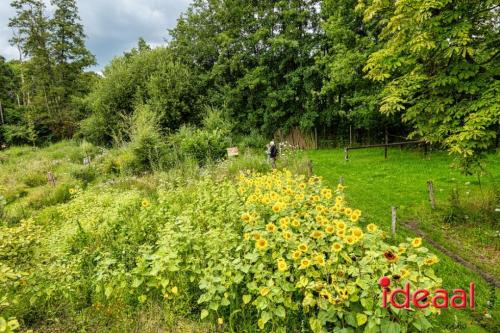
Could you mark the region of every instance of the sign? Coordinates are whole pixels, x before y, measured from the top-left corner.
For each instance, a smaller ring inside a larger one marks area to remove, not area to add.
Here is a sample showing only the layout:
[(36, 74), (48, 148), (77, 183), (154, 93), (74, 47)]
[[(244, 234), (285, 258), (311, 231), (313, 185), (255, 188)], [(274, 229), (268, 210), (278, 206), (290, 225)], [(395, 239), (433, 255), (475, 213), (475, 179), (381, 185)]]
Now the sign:
[(227, 148), (227, 151), (228, 157), (237, 156), (239, 155), (238, 147), (229, 147), (231, 148)]

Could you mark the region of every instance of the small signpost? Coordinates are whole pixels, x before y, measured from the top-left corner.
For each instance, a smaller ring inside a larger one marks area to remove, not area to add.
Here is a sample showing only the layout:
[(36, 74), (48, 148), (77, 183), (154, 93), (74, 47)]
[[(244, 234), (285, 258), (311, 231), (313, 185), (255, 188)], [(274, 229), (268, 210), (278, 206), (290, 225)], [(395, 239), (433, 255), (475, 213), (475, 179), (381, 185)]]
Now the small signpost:
[(239, 152), (238, 147), (229, 147), (231, 148), (227, 148), (227, 151), (228, 157), (238, 156), (239, 154)]

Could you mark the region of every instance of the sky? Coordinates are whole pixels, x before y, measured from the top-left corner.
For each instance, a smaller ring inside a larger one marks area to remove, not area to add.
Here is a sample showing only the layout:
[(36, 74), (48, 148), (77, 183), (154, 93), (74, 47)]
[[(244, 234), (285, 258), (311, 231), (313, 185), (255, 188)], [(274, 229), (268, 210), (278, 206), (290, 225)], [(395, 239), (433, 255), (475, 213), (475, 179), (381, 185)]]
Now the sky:
[[(163, 45), (168, 37), (168, 29), (174, 27), (181, 13), (187, 10), (190, 0), (76, 0), (87, 37), (87, 48), (96, 56), (98, 64), (92, 70), (101, 71), (104, 67), (115, 56), (119, 55), (135, 46), (139, 37), (143, 37), (151, 46)], [(9, 18), (15, 13), (10, 6), (10, 0), (0, 0), (0, 54), (8, 59), (15, 59), (19, 57), (17, 49), (10, 46), (8, 41), (13, 33), (8, 26)], [(44, 0), (48, 5), (51, 0)]]

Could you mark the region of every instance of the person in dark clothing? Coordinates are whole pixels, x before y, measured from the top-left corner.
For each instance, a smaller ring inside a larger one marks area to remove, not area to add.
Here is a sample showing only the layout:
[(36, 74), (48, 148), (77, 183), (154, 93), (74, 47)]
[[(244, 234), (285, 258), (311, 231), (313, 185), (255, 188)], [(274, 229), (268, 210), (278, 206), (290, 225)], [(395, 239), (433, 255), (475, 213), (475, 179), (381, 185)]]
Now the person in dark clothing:
[(278, 154), (278, 150), (276, 146), (274, 141), (271, 141), (270, 144), (269, 153), (269, 157), (270, 157), (273, 169), (276, 168), (276, 159)]

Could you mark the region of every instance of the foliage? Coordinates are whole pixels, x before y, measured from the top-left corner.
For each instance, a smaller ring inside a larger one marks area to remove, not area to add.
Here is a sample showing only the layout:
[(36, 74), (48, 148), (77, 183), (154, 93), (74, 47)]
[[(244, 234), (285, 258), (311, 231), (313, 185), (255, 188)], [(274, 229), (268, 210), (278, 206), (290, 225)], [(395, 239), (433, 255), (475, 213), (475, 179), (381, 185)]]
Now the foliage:
[(443, 143), (450, 151), (465, 160), (461, 166), (469, 172), (477, 163), (478, 154), (488, 149), (493, 143), (498, 134), (499, 84), (496, 78), (499, 74), (498, 57), (499, 53), (494, 41), (498, 35), (498, 7), (495, 1), (458, 1), (438, 0), (430, 1), (408, 0), (395, 2), (379, 1), (360, 1), (358, 8), (364, 12), (365, 21), (376, 21), (382, 29), (380, 35), (383, 44), (381, 48), (370, 55), (365, 67), (366, 74), (370, 79), (384, 83), (380, 111), (386, 114), (403, 113), (403, 120), (413, 125), (413, 136), (424, 137), (427, 141)]

